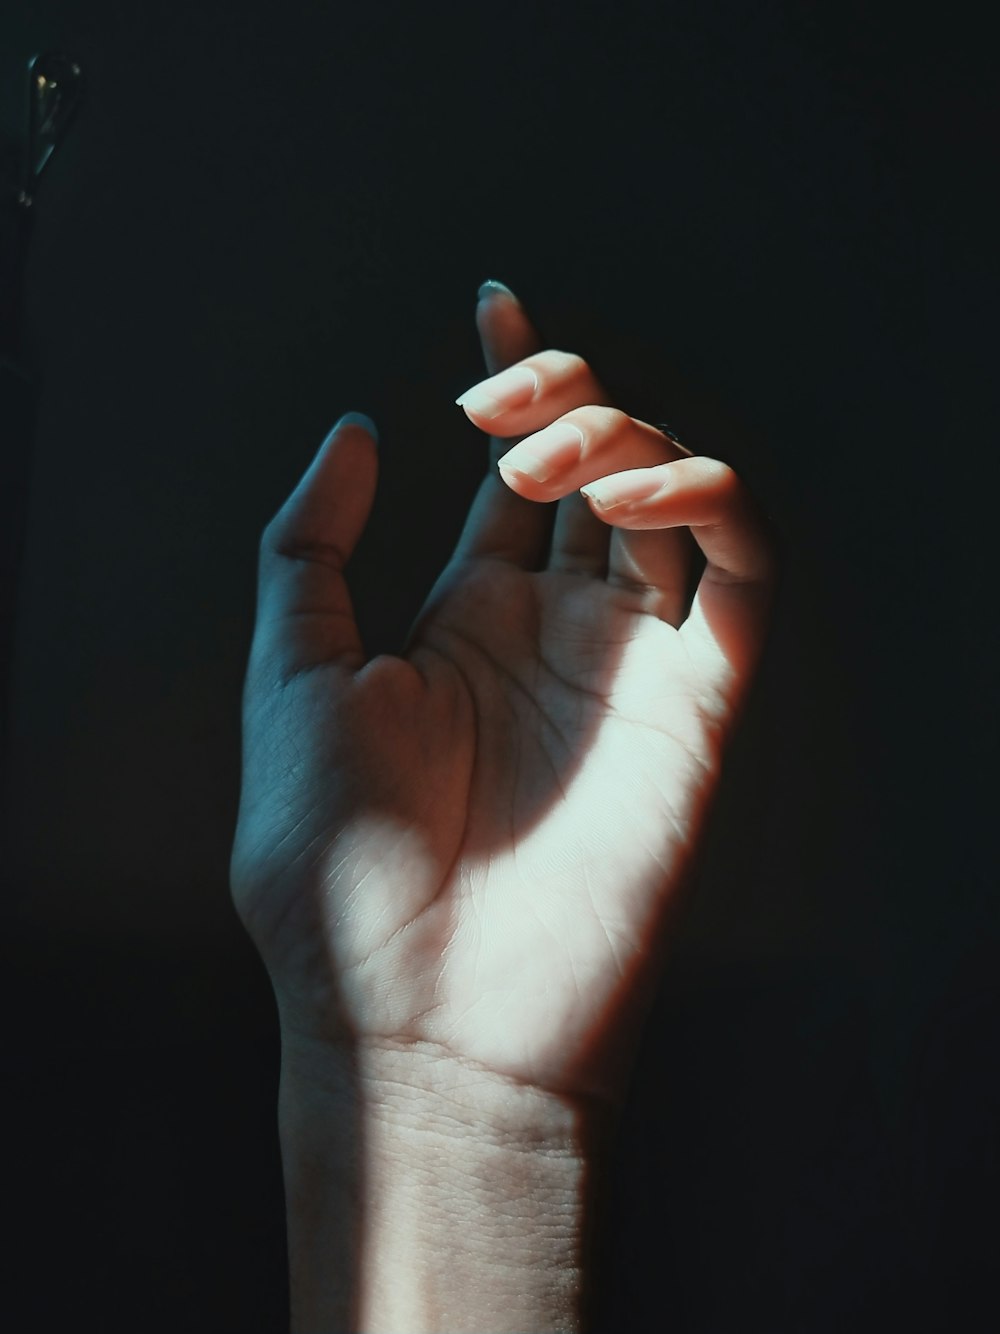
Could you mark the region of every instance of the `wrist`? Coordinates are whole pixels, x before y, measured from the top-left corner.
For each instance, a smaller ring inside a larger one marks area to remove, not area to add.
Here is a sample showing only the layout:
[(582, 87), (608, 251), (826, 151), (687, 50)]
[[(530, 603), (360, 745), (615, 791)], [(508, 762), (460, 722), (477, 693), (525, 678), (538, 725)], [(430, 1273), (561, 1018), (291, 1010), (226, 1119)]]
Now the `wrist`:
[(620, 1106), (597, 1098), (551, 1091), (515, 1079), (453, 1055), (434, 1043), (386, 1041), (336, 1045), (282, 1029), (282, 1107), (317, 1102), (349, 1106), (355, 1119), (401, 1138), (431, 1134), (454, 1145), (490, 1143), (498, 1147), (559, 1153), (585, 1158), (602, 1155), (617, 1121)]
[(427, 1048), (368, 1048), (364, 1053), (329, 1050), (289, 1039), (282, 1058), (281, 1136), (288, 1203), (294, 1334), (333, 1324), (331, 1307), (322, 1304), (336, 1289), (344, 1326), (374, 1334), (408, 1334), (538, 1329), (581, 1330), (589, 1300), (594, 1214), (609, 1125), (600, 1111), (468, 1066)]

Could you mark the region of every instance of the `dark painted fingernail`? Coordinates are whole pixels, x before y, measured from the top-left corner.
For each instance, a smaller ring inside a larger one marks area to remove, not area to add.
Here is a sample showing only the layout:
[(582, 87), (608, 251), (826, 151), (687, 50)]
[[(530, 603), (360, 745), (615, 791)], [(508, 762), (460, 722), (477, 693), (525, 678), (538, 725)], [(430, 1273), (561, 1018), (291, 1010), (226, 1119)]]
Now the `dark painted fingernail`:
[(351, 411), (342, 415), (331, 430), (331, 435), (337, 432), (344, 427), (352, 425), (360, 426), (369, 433), (377, 444), (379, 440), (378, 430), (373, 420), (366, 413)]
[(497, 280), (490, 279), (483, 282), (479, 288), (477, 296), (480, 301), (497, 294), (504, 294), (516, 301), (520, 301), (513, 291), (503, 283)]

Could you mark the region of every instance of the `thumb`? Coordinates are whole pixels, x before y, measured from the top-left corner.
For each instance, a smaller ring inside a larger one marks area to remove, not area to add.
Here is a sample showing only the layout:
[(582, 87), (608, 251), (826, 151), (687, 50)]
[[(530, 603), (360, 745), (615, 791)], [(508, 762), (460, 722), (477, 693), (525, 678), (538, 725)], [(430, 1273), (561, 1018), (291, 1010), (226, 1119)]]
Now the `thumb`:
[(350, 412), (341, 417), (327, 436), (299, 483), (264, 530), (260, 543), (257, 616), (251, 656), (285, 685), (295, 675), (332, 663), (358, 672), (366, 660), (343, 570), (365, 527), (374, 499), (378, 470), (376, 444), (378, 437), (374, 423), (362, 413)]

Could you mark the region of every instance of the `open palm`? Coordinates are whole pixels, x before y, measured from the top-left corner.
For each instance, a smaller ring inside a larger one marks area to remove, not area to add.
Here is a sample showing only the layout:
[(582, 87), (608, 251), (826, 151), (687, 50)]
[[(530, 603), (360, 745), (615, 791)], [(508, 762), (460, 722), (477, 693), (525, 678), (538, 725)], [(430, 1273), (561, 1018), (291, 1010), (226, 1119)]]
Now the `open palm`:
[[(761, 647), (776, 574), (773, 549), (756, 506), (730, 468), (689, 452), (614, 406), (584, 360), (565, 351), (544, 350), (520, 303), (502, 289), (481, 299), (476, 316), (491, 379), (463, 398), (470, 419), (493, 436), (493, 458), (455, 551), (411, 629), (402, 656), (364, 657), (342, 571), (368, 517), (378, 469), (373, 441), (359, 424), (337, 429), (263, 536), (257, 625), (244, 695), (244, 774), (232, 867), (234, 898), (271, 974), (286, 1030), (366, 1048), (421, 1048), (543, 1089), (615, 1101), (656, 976), (669, 916), (718, 778), (721, 756)], [(691, 600), (692, 563), (699, 546), (707, 563)], [(597, 503), (644, 491), (657, 494), (602, 510)]]

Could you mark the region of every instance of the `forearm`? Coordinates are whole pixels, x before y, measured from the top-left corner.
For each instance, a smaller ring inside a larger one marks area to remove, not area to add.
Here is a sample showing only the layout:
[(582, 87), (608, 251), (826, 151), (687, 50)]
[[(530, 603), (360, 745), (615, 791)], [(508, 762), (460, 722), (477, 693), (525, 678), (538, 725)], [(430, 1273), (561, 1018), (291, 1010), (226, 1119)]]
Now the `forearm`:
[(322, 1053), (286, 1050), (282, 1060), (281, 1133), (288, 1215), (293, 1334), (582, 1334), (592, 1286), (592, 1240), (599, 1189), (598, 1170), (608, 1132), (591, 1115), (550, 1096), (426, 1056), (384, 1057), (366, 1071), (321, 1070)]

